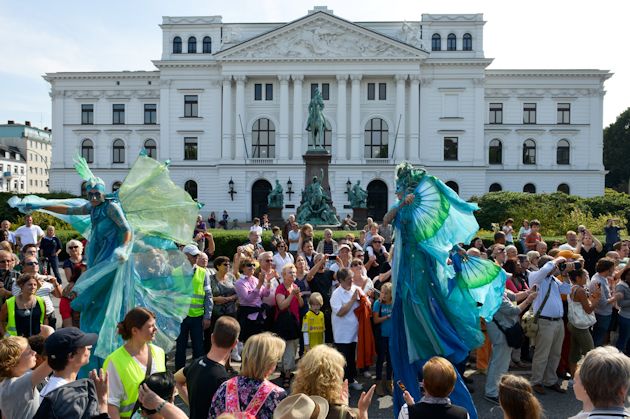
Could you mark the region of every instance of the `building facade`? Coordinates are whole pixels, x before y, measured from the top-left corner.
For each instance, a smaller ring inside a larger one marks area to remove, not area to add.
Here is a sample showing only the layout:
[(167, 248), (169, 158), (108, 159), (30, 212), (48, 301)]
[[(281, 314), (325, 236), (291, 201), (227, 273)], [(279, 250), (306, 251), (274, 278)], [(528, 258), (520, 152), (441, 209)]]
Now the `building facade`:
[[(0, 160), (2, 176), (1, 191), (32, 194), (43, 193), (49, 193), (49, 173), (52, 154), (52, 131), (46, 127), (42, 129), (33, 127), (28, 120), (23, 124), (16, 123), (8, 120), (7, 124), (0, 124)], [(64, 190), (62, 187), (56, 190)]]
[(369, 212), (378, 219), (394, 201), (394, 166), (406, 160), (443, 179), (464, 198), (496, 190), (551, 192), (559, 190), (585, 196), (603, 194), (605, 174), (602, 159), (602, 110), (605, 80), (612, 74), (602, 70), (489, 70), (492, 61), (483, 54), (483, 15), (423, 15), (420, 21), (380, 22), (349, 22), (325, 7), (318, 7), (290, 23), (223, 23), (221, 17), (164, 17), (162, 23), (163, 45), (162, 56), (153, 62), (157, 71), (70, 73), (50, 73), (44, 77), (51, 85), (53, 129), (58, 137), (53, 152), (50, 188), (80, 192), (82, 184), (72, 168), (72, 157), (78, 152), (87, 158), (96, 173), (116, 189), (141, 150), (160, 160), (170, 160), (171, 177), (205, 205), (204, 212), (225, 210), (243, 222), (266, 211), (266, 196), (277, 178), (285, 190), (285, 215), (296, 211), (304, 184), (303, 156), (310, 140), (305, 129), (308, 104), (315, 87), (322, 91), (328, 123), (324, 144), (333, 156), (329, 176), (332, 198), (340, 216), (347, 212), (347, 186), (359, 180), (368, 191)]

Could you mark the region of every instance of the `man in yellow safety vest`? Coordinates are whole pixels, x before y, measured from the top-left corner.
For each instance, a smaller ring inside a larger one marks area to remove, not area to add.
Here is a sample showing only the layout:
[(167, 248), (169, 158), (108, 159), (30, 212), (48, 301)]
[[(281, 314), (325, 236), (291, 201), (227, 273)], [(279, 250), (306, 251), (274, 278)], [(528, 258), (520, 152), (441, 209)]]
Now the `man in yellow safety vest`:
[(175, 268), (172, 275), (181, 275), (192, 276), (192, 296), (188, 315), (182, 322), (180, 328), (180, 333), (176, 341), (176, 348), (175, 365), (176, 371), (184, 367), (186, 359), (186, 351), (189, 335), (192, 342), (193, 360), (204, 354), (203, 339), (203, 331), (210, 326), (211, 315), (213, 306), (212, 295), (210, 280), (210, 272), (204, 267), (197, 266), (197, 258), (201, 253), (197, 246), (193, 244), (184, 246), (183, 251), (187, 260), (181, 267)]

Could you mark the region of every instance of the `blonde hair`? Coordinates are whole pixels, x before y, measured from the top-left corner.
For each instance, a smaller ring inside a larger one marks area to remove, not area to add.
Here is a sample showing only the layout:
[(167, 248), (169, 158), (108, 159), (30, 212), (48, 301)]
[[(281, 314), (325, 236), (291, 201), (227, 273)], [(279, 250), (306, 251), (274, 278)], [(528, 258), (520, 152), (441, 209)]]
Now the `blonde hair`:
[(435, 397), (448, 397), (453, 390), (457, 377), (454, 367), (449, 361), (441, 357), (435, 356), (428, 360), (423, 367), (423, 387), (428, 394)]
[(323, 305), (323, 298), (320, 292), (315, 292), (311, 294), (308, 301), (309, 303), (309, 305), (318, 304), (321, 306)]
[(26, 338), (18, 336), (10, 336), (10, 337), (0, 340), (0, 381), (13, 377), (12, 370), (14, 368), (18, 365), (23, 352), (28, 345), (28, 341)]
[[(385, 303), (386, 304), (391, 304), (392, 302), (392, 283), (390, 282), (385, 282), (381, 287), (381, 299), (380, 297), (381, 302)], [(389, 298), (389, 302), (385, 302), (383, 298), (383, 297), (387, 291)]]
[(70, 239), (66, 244), (66, 252), (69, 253), (70, 251), (70, 247), (74, 246), (78, 246), (79, 253), (82, 253), (83, 251), (83, 245), (81, 241), (74, 239)]
[(270, 372), (280, 360), (284, 352), (286, 344), (284, 340), (267, 331), (250, 337), (246, 342), (243, 349), (242, 356), (241, 376), (262, 380), (266, 379)]
[(2, 241), (1, 243), (0, 241), (0, 249), (8, 252), (12, 252), (12, 247), (10, 242), (6, 241)]
[(299, 361), (295, 379), (292, 385), (292, 394), (302, 393), (307, 394), (312, 396), (316, 395), (324, 398), (330, 403), (342, 403), (341, 396), (344, 373), (345, 358), (340, 352), (326, 345), (317, 345), (302, 357)]
[(292, 263), (286, 263), (282, 268), (281, 273), (284, 278), (285, 273), (291, 269), (297, 269), (295, 265)]

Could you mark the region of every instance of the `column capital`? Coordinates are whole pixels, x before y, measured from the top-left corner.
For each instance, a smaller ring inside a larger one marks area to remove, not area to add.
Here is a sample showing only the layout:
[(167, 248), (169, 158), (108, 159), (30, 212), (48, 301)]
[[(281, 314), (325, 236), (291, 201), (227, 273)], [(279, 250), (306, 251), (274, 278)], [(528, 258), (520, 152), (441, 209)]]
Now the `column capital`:
[(295, 84), (295, 82), (297, 82), (301, 83), (304, 79), (304, 75), (302, 74), (293, 74), (292, 73), (291, 78)]
[(348, 78), (348, 74), (338, 74), (337, 73), (336, 78), (338, 82), (342, 81), (346, 82)]
[(245, 75), (235, 75), (237, 76), (233, 76), (235, 81), (239, 84), (241, 84), (245, 82), (247, 78)]
[(230, 75), (225, 75), (222, 80), (223, 84), (231, 84), (232, 78), (232, 76)]
[(418, 74), (410, 74), (409, 77), (411, 83), (414, 84), (419, 84), (420, 80), (420, 75)]
[(361, 81), (362, 77), (362, 74), (351, 74), (350, 77), (352, 81), (353, 82), (357, 82)]
[(403, 83), (407, 80), (408, 76), (408, 74), (396, 74), (394, 77), (397, 82), (399, 83), (403, 82)]
[(282, 74), (277, 76), (278, 80), (282, 83), (288, 83), (290, 76), (291, 75), (286, 74)]

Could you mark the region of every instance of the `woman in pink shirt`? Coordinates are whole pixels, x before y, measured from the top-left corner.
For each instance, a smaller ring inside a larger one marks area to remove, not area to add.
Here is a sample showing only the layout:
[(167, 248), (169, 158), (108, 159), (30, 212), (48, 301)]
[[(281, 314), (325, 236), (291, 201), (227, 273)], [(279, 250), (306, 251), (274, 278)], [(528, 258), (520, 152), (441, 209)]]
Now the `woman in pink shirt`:
[(270, 295), (270, 290), (265, 284), (264, 274), (261, 274), (258, 278), (254, 276), (255, 262), (249, 257), (240, 258), (239, 269), (241, 276), (234, 285), (238, 297), (239, 307), (237, 313), (237, 318), (241, 326), (240, 340), (244, 343), (252, 335), (260, 333), (264, 331), (265, 310), (262, 304), (262, 298)]

